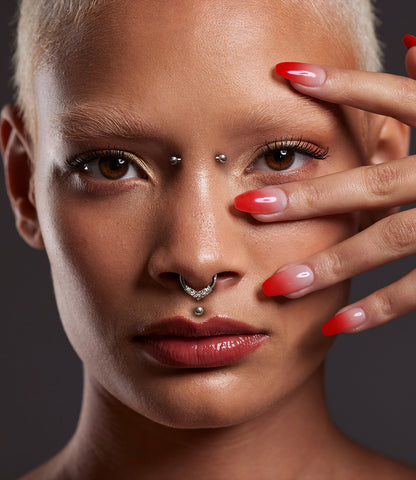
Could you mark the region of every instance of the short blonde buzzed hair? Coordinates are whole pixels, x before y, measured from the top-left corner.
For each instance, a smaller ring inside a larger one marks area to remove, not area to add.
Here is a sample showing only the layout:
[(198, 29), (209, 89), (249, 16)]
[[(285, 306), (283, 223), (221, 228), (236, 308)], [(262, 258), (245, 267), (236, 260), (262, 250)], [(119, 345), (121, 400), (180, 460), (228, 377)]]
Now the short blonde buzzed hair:
[(71, 51), (76, 55), (76, 44), (77, 36), (82, 37), (81, 33), (94, 28), (94, 22), (101, 8), (112, 0), (20, 0), (17, 15), (17, 33), (13, 58), (14, 74), (13, 79), (16, 103), (22, 113), (27, 132), (33, 136), (35, 132), (35, 111), (33, 89), (33, 73), (42, 65), (53, 63), (54, 59), (64, 54), (67, 58)]
[[(20, 0), (17, 15), (17, 34), (15, 50), (13, 58), (14, 66), (14, 82), (16, 103), (22, 114), (26, 129), (33, 139), (36, 133), (35, 110), (32, 80), (34, 72), (41, 66), (53, 62), (55, 58), (77, 53), (77, 38), (83, 38), (82, 33), (94, 29), (97, 18), (101, 10), (118, 0)], [(337, 30), (345, 33), (345, 40), (357, 53), (359, 68), (376, 71), (381, 69), (381, 50), (376, 34), (376, 17), (374, 11), (373, 0), (311, 0), (307, 2), (330, 30), (336, 25), (342, 28)], [(328, 15), (328, 5), (333, 11), (333, 15)], [(279, 0), (275, 0), (277, 8)]]

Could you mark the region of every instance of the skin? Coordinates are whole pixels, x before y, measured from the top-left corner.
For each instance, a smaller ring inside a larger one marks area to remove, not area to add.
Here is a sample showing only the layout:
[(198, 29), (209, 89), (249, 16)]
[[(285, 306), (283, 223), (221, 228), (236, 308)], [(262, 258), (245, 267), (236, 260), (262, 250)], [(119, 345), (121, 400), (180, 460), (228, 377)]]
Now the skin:
[[(303, 2), (279, 11), (271, 1), (256, 2), (256, 11), (241, 2), (227, 2), (227, 8), (208, 1), (165, 2), (162, 9), (153, 2), (122, 0), (104, 12), (96, 31), (81, 42), (89, 48), (70, 58), (61, 58), (34, 73), (37, 137), (30, 139), (15, 108), (11, 104), (2, 110), (2, 149), (9, 192), (19, 231), (31, 246), (46, 249), (51, 265), (55, 291), (63, 325), (84, 366), (84, 397), (78, 429), (64, 451), (24, 479), (190, 478), (259, 478), (416, 478), (413, 471), (358, 447), (340, 434), (329, 420), (323, 394), (323, 361), (334, 339), (323, 336), (319, 328), (347, 301), (348, 280), (293, 300), (265, 297), (260, 284), (278, 268), (331, 247), (357, 233), (364, 218), (346, 208), (315, 219), (261, 223), (234, 208), (234, 198), (241, 193), (278, 184), (289, 189), (299, 182), (405, 155), (409, 130), (396, 120), (307, 98), (271, 72), (275, 62), (291, 59), (349, 68), (356, 67), (352, 51), (321, 47), (331, 45), (330, 33), (321, 28), (299, 34), (295, 18), (306, 18)], [(166, 367), (147, 358), (132, 340), (137, 331), (160, 319), (179, 315), (191, 318), (195, 302), (181, 290), (176, 274), (182, 274), (195, 289), (205, 287), (215, 273), (220, 273), (214, 293), (204, 299), (205, 319), (218, 314), (243, 321), (269, 334), (262, 347), (241, 361), (228, 367), (185, 371)], [(148, 177), (108, 182), (67, 167), (65, 158), (93, 149), (106, 149), (110, 146), (133, 153)], [(321, 160), (310, 159), (292, 172), (260, 171), (255, 148), (283, 137), (301, 137), (329, 148), (330, 156)], [(136, 127), (127, 138), (112, 131), (96, 132), (97, 121), (110, 113), (135, 120)], [(153, 129), (144, 137), (137, 128), (138, 117)], [(214, 161), (215, 155), (225, 152), (230, 160), (223, 166)], [(169, 166), (170, 155), (183, 157), (180, 167)], [(261, 121), (257, 110), (271, 113)]]

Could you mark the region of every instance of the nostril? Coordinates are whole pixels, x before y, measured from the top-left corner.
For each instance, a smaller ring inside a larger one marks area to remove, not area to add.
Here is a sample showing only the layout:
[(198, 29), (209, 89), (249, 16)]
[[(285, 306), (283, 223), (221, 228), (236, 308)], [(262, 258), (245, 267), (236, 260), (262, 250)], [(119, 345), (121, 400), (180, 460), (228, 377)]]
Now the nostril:
[(164, 272), (160, 274), (160, 278), (163, 282), (168, 284), (179, 283), (179, 274), (178, 274), (174, 272)]
[(225, 271), (217, 274), (217, 283), (218, 281), (235, 280), (238, 276), (238, 274), (236, 272), (230, 271)]
[(179, 274), (172, 272), (163, 272), (159, 274), (157, 278), (157, 282), (165, 288), (172, 289), (177, 290), (175, 289), (180, 288)]

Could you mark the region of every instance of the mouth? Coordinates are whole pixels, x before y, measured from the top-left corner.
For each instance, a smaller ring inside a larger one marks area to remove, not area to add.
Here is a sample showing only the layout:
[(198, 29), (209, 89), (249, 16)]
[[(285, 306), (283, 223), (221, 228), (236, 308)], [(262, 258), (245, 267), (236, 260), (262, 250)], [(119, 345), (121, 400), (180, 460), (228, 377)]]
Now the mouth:
[(184, 368), (208, 368), (219, 367), (234, 364), (259, 348), (269, 336), (268, 332), (257, 329), (247, 324), (225, 317), (214, 317), (202, 323), (196, 323), (183, 317), (168, 318), (144, 328), (139, 334), (134, 337), (134, 341), (144, 353), (163, 365)]

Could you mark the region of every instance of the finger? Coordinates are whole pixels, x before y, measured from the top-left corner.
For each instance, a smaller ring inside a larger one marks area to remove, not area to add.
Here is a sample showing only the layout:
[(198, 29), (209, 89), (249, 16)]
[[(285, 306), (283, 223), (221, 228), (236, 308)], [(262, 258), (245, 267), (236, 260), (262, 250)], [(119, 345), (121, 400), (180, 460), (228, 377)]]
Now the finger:
[(283, 267), (276, 273), (265, 281), (263, 285), (263, 291), (268, 296), (275, 296), (284, 295), (290, 298), (298, 298), (317, 290), (323, 289), (361, 273), (393, 261), (416, 253), (416, 208), (395, 214), (376, 223), (365, 230), (337, 244), (298, 263)]
[(354, 333), (381, 325), (393, 319), (410, 312), (416, 309), (416, 299), (414, 293), (416, 289), (416, 270), (414, 270), (392, 284), (385, 287), (375, 292), (363, 299), (343, 309), (323, 325), (322, 332), (326, 335), (333, 335), (341, 333)]
[(406, 56), (406, 68), (408, 73), (411, 78), (416, 79), (416, 48), (412, 48), (416, 46), (416, 37), (410, 35), (406, 35), (403, 39), (405, 46), (409, 50)]
[(287, 220), (296, 220), (363, 210), (377, 210), (390, 208), (414, 202), (416, 197), (414, 190), (416, 183), (416, 155), (376, 165), (359, 167), (321, 177), (254, 190), (243, 193), (235, 198), (235, 205), (237, 209), (250, 213), (259, 221), (268, 222)]
[(389, 74), (343, 69), (332, 66), (322, 66), (311, 64), (292, 62), (284, 62), (276, 65), (276, 73), (281, 76), (291, 81), (292, 86), (301, 93), (332, 103), (347, 105), (378, 114), (392, 117), (413, 127), (416, 127), (416, 83), (413, 79)]

